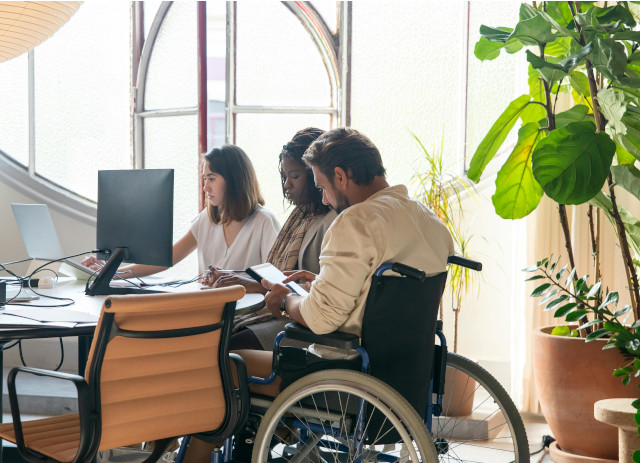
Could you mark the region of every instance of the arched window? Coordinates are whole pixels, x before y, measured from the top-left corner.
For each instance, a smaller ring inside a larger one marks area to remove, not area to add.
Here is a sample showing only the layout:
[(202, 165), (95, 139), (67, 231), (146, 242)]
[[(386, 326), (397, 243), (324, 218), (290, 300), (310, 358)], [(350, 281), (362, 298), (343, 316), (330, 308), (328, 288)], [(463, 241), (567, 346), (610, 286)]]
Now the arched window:
[[(248, 2), (242, 5), (226, 2), (188, 2), (142, 2), (105, 4), (85, 2), (69, 23), (33, 51), (0, 66), (0, 179), (40, 202), (48, 203), (88, 222), (94, 221), (98, 169), (171, 167), (176, 169), (176, 234), (183, 233), (198, 209), (199, 146), (211, 147), (226, 142), (239, 144), (250, 153), (257, 167), (269, 166), (264, 189), (273, 192), (274, 207), (282, 203), (276, 172), (278, 149), (301, 127), (315, 124), (327, 129), (346, 119), (348, 98), (339, 77), (345, 70), (346, 54), (336, 55), (343, 43), (335, 19), (347, 6), (323, 0), (317, 8), (307, 2)], [(198, 110), (208, 113), (208, 142), (199, 145)], [(206, 89), (210, 96), (202, 108), (198, 104), (198, 78), (207, 74)], [(253, 64), (256, 49), (278, 49), (279, 56)], [(198, 66), (199, 44), (210, 51), (204, 69)], [(205, 28), (198, 28), (198, 10), (206, 10)], [(291, 58), (280, 47), (293, 43)], [(302, 70), (298, 75), (281, 75), (293, 69)], [(275, 125), (277, 130), (268, 130), (268, 124)], [(319, 10), (329, 17), (325, 22)]]

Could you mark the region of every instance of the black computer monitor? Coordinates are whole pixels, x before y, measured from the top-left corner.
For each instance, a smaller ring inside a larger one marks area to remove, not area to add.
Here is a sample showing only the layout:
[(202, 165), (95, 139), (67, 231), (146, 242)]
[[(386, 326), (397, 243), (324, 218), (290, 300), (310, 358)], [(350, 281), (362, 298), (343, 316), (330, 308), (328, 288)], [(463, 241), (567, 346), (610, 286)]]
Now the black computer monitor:
[(172, 265), (174, 169), (141, 169), (139, 170), (104, 170), (98, 172), (97, 232), (96, 246), (100, 251), (97, 257), (108, 261), (85, 292), (90, 295), (126, 294), (144, 292), (150, 290), (133, 287), (111, 287), (110, 284), (120, 264), (124, 262), (171, 267)]

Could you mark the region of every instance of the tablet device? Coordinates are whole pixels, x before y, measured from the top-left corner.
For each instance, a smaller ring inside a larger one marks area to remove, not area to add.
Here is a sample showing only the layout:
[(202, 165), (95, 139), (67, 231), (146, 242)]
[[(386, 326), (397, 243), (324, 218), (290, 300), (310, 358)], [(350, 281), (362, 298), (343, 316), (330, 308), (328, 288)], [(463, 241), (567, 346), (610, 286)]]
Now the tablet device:
[[(269, 263), (265, 263), (249, 267), (246, 271), (247, 274), (259, 282), (263, 279), (276, 283), (280, 283), (287, 278), (277, 267)], [(301, 296), (305, 296), (309, 293), (302, 287), (293, 281), (284, 285), (287, 287), (293, 292)]]

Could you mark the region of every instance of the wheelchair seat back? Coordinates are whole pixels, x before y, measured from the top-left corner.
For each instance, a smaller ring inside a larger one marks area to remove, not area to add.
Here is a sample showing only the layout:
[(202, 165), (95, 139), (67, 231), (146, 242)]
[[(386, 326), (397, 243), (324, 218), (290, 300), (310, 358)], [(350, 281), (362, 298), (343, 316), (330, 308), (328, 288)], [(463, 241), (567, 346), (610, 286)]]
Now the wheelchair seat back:
[(370, 374), (393, 387), (414, 407), (420, 416), (424, 417), (427, 402), (434, 355), (434, 342), (439, 305), (448, 274), (444, 272), (421, 280), (409, 277), (385, 276), (373, 276), (365, 307), (361, 338), (361, 343), (368, 353), (370, 361)]

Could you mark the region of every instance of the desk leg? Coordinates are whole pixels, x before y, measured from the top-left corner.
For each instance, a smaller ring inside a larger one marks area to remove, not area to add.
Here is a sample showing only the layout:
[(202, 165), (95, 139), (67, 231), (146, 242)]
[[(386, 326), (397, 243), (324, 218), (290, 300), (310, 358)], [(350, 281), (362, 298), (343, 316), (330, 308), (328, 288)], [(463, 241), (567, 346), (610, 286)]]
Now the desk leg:
[(80, 376), (84, 376), (89, 353), (93, 335), (83, 335), (78, 337), (78, 373)]

